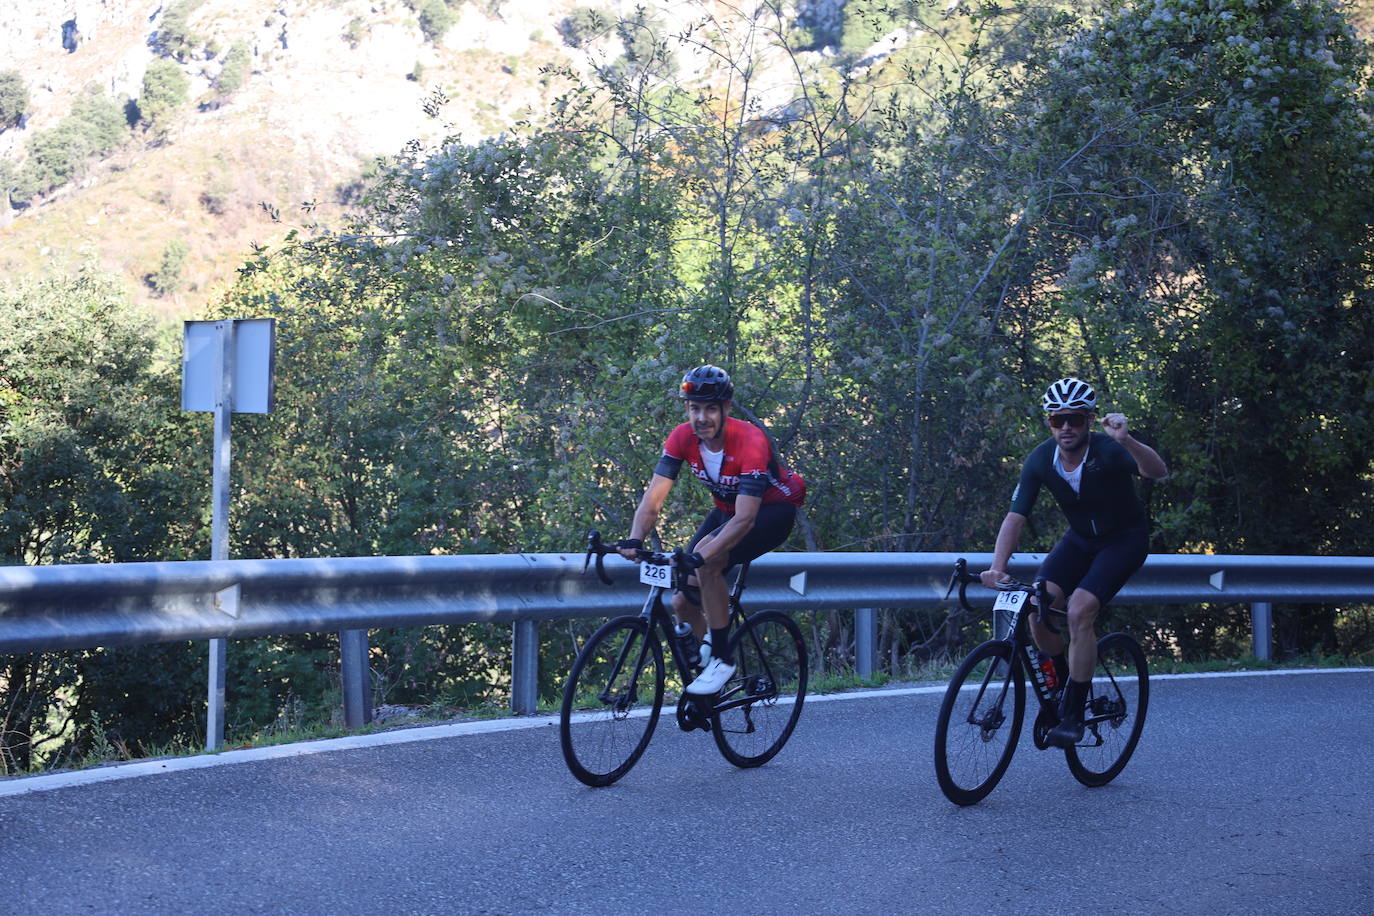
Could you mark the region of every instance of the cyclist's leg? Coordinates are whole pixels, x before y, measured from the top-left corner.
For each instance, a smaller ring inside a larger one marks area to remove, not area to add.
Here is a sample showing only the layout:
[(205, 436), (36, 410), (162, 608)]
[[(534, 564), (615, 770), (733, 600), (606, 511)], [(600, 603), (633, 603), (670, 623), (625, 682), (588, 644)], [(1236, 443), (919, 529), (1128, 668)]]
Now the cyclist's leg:
[(1148, 550), (1148, 533), (1144, 528), (1125, 532), (1086, 546), (1093, 553), (1091, 566), (1069, 597), (1068, 610), (1070, 638), (1069, 654), (1070, 672), (1061, 707), (1061, 724), (1050, 731), (1048, 737), (1050, 743), (1063, 747), (1073, 747), (1084, 737), (1083, 711), (1097, 662), (1095, 623), (1099, 609), (1112, 598), (1145, 560)]
[[(699, 575), (695, 574), (689, 577), (686, 590), (675, 593), (672, 601), (673, 609), (679, 620), (686, 622), (691, 626), (695, 637), (699, 640), (705, 639), (708, 627), (708, 615), (705, 611)], [(688, 546), (688, 551), (695, 550), (704, 543), (709, 543), (709, 539), (728, 521), (728, 517), (717, 508), (713, 508), (703, 520)]]
[[(1062, 632), (1053, 632), (1043, 624), (1037, 612), (1028, 617), (1032, 638), (1037, 648), (1049, 655), (1057, 657), (1063, 655), (1065, 650), (1065, 640)], [(1058, 583), (1052, 580), (1046, 580), (1046, 586), (1050, 596), (1052, 608), (1063, 608), (1065, 601), (1063, 589)]]
[[(1093, 563), (1093, 555), (1088, 546), (1073, 531), (1068, 531), (1059, 540), (1043, 562), (1037, 576), (1044, 580), (1051, 599), (1051, 607), (1063, 611), (1066, 607), (1066, 596), (1074, 591)], [(1065, 635), (1061, 632), (1053, 632), (1040, 621), (1039, 613), (1029, 617), (1031, 633), (1037, 648), (1053, 657), (1063, 659), (1065, 650)]]
[(1097, 661), (1095, 623), (1098, 611), (1113, 598), (1145, 561), (1148, 554), (1148, 528), (1140, 527), (1114, 535), (1096, 547), (1091, 565), (1069, 598), (1070, 658), (1071, 678), (1090, 680)]
[(1095, 594), (1080, 585), (1069, 597), (1067, 611), (1069, 635), (1068, 661), (1070, 679), (1082, 682), (1090, 681), (1096, 662), (1096, 648), (1095, 625), (1096, 617), (1102, 603)]
[[(729, 551), (727, 555), (713, 558), (698, 569), (696, 578), (700, 586), (703, 609), (710, 628), (713, 660), (733, 668), (734, 660), (729, 656), (730, 616), (729, 592), (725, 574), (736, 564), (752, 560), (784, 543), (795, 520), (796, 508), (788, 504), (766, 504), (761, 506), (750, 530)], [(689, 692), (713, 692), (702, 687), (714, 679), (704, 676), (688, 688)], [(718, 532), (719, 528), (693, 541), (694, 550), (708, 543)]]

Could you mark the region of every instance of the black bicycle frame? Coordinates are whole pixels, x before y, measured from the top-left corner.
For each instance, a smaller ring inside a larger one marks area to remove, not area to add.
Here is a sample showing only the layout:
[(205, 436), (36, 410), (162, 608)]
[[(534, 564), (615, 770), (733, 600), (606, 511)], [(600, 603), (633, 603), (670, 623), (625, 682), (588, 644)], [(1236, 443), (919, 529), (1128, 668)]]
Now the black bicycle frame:
[[(1038, 650), (1029, 632), (1028, 600), (1016, 609), (1010, 633), (1001, 640), (1010, 645), (1011, 665), (1019, 667), (1031, 685), (1043, 713), (1058, 718), (1057, 695), (1047, 685), (1036, 655)], [(1095, 693), (1085, 711), (1084, 724), (1099, 746), (1104, 743), (1094, 726), (1115, 717), (1121, 713), (1120, 705), (1111, 697), (1121, 695), (1114, 674), (1103, 660), (1098, 662), (1111, 684), (1111, 693)], [(973, 609), (967, 598), (967, 585), (981, 580), (977, 575), (968, 572), (966, 561), (962, 557), (957, 562), (948, 593), (958, 584), (960, 604), (971, 613)], [(1043, 579), (1033, 584), (1035, 608), (1049, 607), (1050, 599)], [(1004, 703), (1015, 672), (1009, 669), (1004, 679), (994, 708), (1000, 711)], [(998, 668), (992, 666), (979, 689), (979, 701), (986, 692)], [(1041, 622), (1055, 633), (1060, 629), (1042, 615)], [(1027, 591), (1027, 587), (1017, 584), (1017, 590)], [(975, 702), (970, 709), (979, 709), (979, 703)], [(978, 725), (970, 716), (969, 724)]]
[[(627, 691), (628, 696), (635, 695), (639, 673), (643, 671), (649, 642), (647, 634), (656, 628), (669, 648), (671, 657), (684, 684), (690, 682), (690, 666), (674, 631), (673, 616), (667, 609), (662, 599), (666, 586), (652, 585), (638, 616), (647, 623), (646, 638), (638, 649), (633, 676)], [(684, 554), (680, 549), (669, 555), (639, 549), (641, 561), (658, 562), (672, 567), (672, 588), (681, 590), (691, 572), (684, 564)], [(740, 598), (745, 586), (750, 563), (746, 562), (741, 565), (729, 592), (730, 620), (737, 627), (744, 619)], [(603, 557), (616, 549), (602, 544), (599, 532), (592, 531), (588, 540), (588, 560), (595, 558), (598, 576), (606, 583), (611, 581), (604, 569)], [(713, 707), (717, 712), (748, 705), (759, 700), (761, 696), (746, 691), (742, 698), (726, 701), (723, 696)], [(606, 684), (614, 683), (626, 660), (627, 645), (623, 646)], [(758, 655), (766, 669), (763, 673), (774, 687), (772, 693), (776, 694), (776, 683), (760, 645)], [(610, 703), (610, 697), (603, 694), (598, 699)]]

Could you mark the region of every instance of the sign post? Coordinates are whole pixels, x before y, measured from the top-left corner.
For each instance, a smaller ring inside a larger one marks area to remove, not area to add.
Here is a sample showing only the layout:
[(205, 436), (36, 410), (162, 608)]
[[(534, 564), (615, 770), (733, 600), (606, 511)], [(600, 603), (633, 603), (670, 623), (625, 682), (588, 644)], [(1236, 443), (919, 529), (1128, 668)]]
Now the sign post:
[[(182, 410), (214, 412), (212, 474), (212, 560), (226, 560), (229, 556), (228, 520), (230, 500), (231, 420), (232, 412), (269, 413), (273, 407), (274, 383), (273, 367), (275, 319), (228, 319), (217, 321), (189, 321), (184, 323)], [(227, 639), (217, 637), (209, 642), (207, 750), (216, 750), (224, 741), (225, 684), (227, 664)], [(237, 587), (216, 596), (216, 606), (232, 616), (237, 616)]]

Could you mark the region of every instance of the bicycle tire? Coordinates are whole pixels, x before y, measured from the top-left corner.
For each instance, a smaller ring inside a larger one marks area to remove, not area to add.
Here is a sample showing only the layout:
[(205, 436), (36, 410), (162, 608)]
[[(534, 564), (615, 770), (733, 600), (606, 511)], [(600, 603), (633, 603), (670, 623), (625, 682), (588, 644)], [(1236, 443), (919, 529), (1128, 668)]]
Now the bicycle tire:
[(1102, 786), (1114, 779), (1126, 765), (1138, 744), (1148, 710), (1149, 690), (1148, 671), (1143, 651), (1135, 639), (1124, 633), (1113, 633), (1100, 638), (1097, 646), (1098, 660), (1085, 719), (1087, 725), (1083, 742), (1065, 750), (1069, 770), (1079, 782), (1090, 787)]
[(579, 652), (565, 687), (560, 713), (560, 741), (564, 760), (574, 777), (590, 787), (606, 787), (625, 775), (643, 755), (656, 726), (662, 707), (664, 691), (664, 651), (656, 633), (642, 617), (626, 616), (611, 620), (598, 629)]
[(762, 611), (747, 618), (737, 629), (731, 640), (736, 666), (735, 674), (722, 690), (711, 718), (712, 733), (720, 753), (731, 763), (742, 768), (757, 767), (772, 759), (788, 741), (801, 714), (808, 682), (808, 656), (801, 630), (789, 616), (777, 611)]
[[(1026, 698), (1026, 687), (1020, 666), (1013, 663), (1011, 643), (1004, 640), (992, 640), (979, 645), (965, 659), (952, 678), (943, 698), (936, 725), (934, 763), (939, 786), (949, 800), (961, 806), (972, 805), (982, 800), (1000, 781), (1012, 759), (1024, 721)], [(1009, 717), (1005, 705), (1008, 701), (1012, 704)]]

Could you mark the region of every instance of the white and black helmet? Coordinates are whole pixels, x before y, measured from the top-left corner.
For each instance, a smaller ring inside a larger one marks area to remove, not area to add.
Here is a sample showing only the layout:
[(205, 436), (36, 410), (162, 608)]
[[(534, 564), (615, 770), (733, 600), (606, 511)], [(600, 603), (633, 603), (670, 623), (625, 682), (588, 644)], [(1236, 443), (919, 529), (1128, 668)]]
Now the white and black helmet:
[(1086, 383), (1073, 377), (1066, 377), (1053, 382), (1044, 393), (1042, 405), (1045, 413), (1068, 409), (1096, 410), (1095, 391)]

